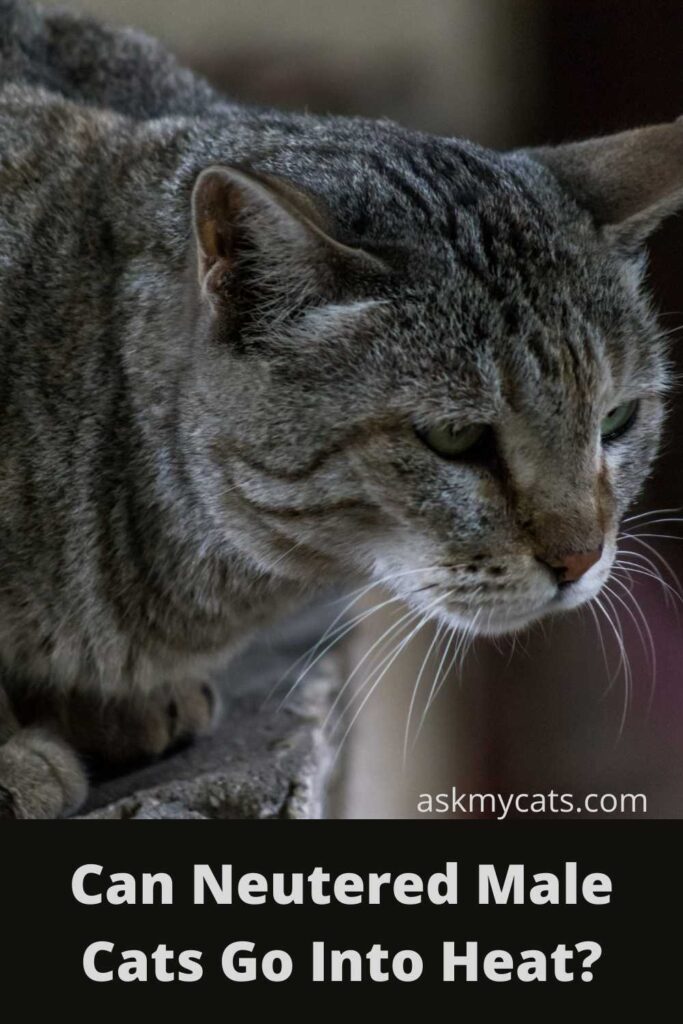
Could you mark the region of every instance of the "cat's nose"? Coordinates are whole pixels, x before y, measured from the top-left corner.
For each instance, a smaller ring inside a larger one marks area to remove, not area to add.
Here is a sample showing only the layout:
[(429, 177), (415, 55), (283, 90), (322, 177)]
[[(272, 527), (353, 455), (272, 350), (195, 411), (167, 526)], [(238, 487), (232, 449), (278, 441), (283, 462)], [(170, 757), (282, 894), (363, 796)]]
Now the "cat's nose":
[(564, 585), (577, 581), (593, 566), (600, 560), (603, 550), (603, 545), (587, 551), (571, 552), (557, 559), (545, 558), (538, 559), (551, 569), (556, 576), (559, 584)]

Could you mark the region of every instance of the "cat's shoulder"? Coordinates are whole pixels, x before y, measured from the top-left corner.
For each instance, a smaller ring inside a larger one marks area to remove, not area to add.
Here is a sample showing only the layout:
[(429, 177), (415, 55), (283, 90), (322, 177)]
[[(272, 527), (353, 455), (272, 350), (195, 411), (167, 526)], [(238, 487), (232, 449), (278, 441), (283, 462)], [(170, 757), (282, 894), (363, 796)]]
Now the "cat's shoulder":
[(36, 187), (40, 181), (52, 180), (79, 166), (83, 168), (105, 160), (117, 138), (130, 138), (132, 125), (125, 118), (110, 111), (83, 107), (45, 89), (9, 82), (0, 88), (0, 203), (5, 211), (8, 204), (17, 203), (24, 192)]

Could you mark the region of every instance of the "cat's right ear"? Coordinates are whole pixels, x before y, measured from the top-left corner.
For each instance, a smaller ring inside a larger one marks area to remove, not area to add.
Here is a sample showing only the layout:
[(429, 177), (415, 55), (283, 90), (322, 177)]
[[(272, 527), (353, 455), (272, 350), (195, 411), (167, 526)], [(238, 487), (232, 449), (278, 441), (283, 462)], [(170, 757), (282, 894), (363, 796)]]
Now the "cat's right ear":
[(197, 179), (191, 197), (196, 246), (198, 279), (203, 294), (214, 303), (232, 302), (245, 274), (255, 280), (271, 299), (279, 294), (290, 303), (313, 293), (329, 290), (356, 272), (381, 269), (381, 262), (363, 251), (343, 244), (331, 237), (325, 214), (307, 194), (282, 179), (250, 170), (219, 165), (206, 168)]
[(580, 142), (525, 151), (527, 155), (548, 167), (560, 183), (573, 197), (579, 205), (590, 212), (596, 224), (612, 241), (626, 249), (637, 249), (665, 217), (683, 207), (683, 117), (673, 122), (636, 129)]

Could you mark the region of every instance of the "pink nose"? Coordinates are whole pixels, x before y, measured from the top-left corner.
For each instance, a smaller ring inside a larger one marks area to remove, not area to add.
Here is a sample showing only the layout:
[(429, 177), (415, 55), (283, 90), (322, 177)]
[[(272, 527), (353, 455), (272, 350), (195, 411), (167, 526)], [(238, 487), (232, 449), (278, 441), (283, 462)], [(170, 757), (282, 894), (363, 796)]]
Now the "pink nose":
[(604, 548), (600, 547), (587, 551), (569, 553), (556, 560), (547, 560), (543, 559), (546, 563), (556, 574), (560, 583), (570, 583), (578, 580), (593, 566), (600, 560)]

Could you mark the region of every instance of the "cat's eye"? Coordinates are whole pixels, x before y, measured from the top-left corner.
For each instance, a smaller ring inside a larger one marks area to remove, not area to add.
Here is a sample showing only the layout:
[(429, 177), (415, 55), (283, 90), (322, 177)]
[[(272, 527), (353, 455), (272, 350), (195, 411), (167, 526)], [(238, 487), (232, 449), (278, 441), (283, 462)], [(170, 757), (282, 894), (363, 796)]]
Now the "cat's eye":
[(638, 409), (638, 402), (634, 400), (622, 404), (613, 408), (604, 418), (601, 423), (601, 435), (603, 443), (608, 443), (615, 440), (624, 434), (634, 424)]
[(417, 431), (419, 437), (426, 445), (439, 455), (445, 458), (453, 459), (470, 456), (479, 450), (490, 434), (490, 428), (485, 424), (472, 424), (464, 426), (457, 426), (450, 424), (444, 424)]

